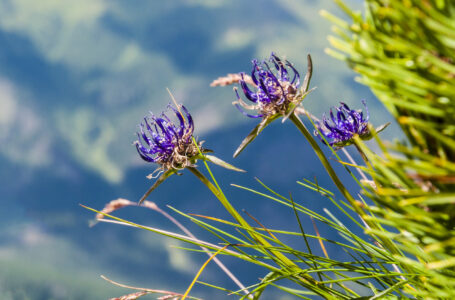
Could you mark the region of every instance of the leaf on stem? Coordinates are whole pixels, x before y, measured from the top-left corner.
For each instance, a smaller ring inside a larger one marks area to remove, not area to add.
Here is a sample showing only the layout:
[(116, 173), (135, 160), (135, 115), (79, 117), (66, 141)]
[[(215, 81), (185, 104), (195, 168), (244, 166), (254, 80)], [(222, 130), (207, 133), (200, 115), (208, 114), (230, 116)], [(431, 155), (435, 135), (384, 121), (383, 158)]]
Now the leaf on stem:
[(242, 142), (235, 152), (233, 156), (234, 158), (238, 156), (246, 147), (246, 146), (254, 140), (264, 128), (270, 124), (273, 120), (277, 119), (277, 118), (281, 115), (277, 114), (276, 115), (266, 118), (263, 119), (247, 136)]
[(138, 202), (140, 204), (149, 196), (151, 192), (155, 189), (169, 177), (173, 174), (178, 172), (174, 169), (170, 169), (166, 171), (155, 181), (155, 182), (152, 186), (141, 198)]
[(311, 56), (309, 53), (307, 56), (307, 73), (306, 73), (302, 87), (303, 88), (303, 92), (308, 92), (308, 90), (310, 82), (312, 76), (313, 68)]
[(227, 169), (239, 172), (246, 172), (245, 170), (238, 168), (222, 160), (215, 156), (209, 155), (204, 155), (201, 159), (205, 160), (220, 166)]
[(388, 127), (391, 123), (389, 122), (380, 126), (375, 129), (376, 133), (378, 133), (382, 131)]

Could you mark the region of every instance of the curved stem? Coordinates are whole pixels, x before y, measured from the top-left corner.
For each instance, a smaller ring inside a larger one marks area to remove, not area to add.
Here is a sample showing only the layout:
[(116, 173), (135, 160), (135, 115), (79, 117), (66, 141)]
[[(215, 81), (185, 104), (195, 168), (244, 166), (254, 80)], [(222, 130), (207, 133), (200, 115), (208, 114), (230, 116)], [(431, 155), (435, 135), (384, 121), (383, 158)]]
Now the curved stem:
[[(200, 172), (200, 171), (193, 167), (187, 167), (200, 181), (206, 185), (209, 189), (218, 199), (225, 208), (237, 222), (249, 232), (252, 237), (256, 240), (262, 245), (266, 247), (272, 247), (264, 238), (259, 235), (255, 234), (253, 229), (247, 222), (235, 209), (230, 203), (220, 189), (218, 188)], [(294, 271), (299, 267), (281, 253), (273, 250), (270, 250), (279, 260), (283, 265), (289, 268)]]
[(226, 198), (224, 194), (207, 178), (198, 170), (194, 167), (187, 167), (187, 169), (191, 171), (217, 198), (225, 208), (238, 223), (244, 226), (249, 227), (248, 223), (247, 223), (235, 209)]
[(199, 277), (210, 261), (215, 258), (215, 257), (229, 246), (230, 245), (225, 245), (224, 247), (219, 249), (219, 250), (209, 257), (209, 258), (202, 266), (196, 275), (184, 294), (181, 299), (182, 300), (186, 299), (189, 293)]
[[(196, 168), (192, 167), (187, 167), (201, 182), (209, 188), (209, 189), (217, 198), (225, 208), (238, 223), (257, 241), (259, 245), (263, 246), (263, 249), (270, 252), (276, 258), (276, 262), (289, 270), (282, 273), (287, 276), (291, 274), (306, 286), (311, 286), (316, 287), (319, 283), (310, 276), (306, 274), (299, 274), (303, 271), (298, 266), (283, 254), (281, 252), (271, 249), (273, 246), (259, 234), (256, 234), (254, 230), (248, 223), (234, 208), (227, 199), (217, 184), (216, 186)], [(317, 293), (327, 299), (335, 299), (335, 297), (330, 293), (321, 289), (312, 289)]]
[[(290, 116), (290, 119), (299, 130), (304, 136), (310, 144), (326, 170), (333, 181), (339, 190), (348, 201), (352, 204), (354, 204), (355, 200), (343, 184), (330, 164), (328, 160), (321, 149), (316, 141), (303, 123), (300, 118), (299, 118), (294, 114)], [(360, 209), (355, 205), (353, 205), (354, 208), (359, 215), (363, 215), (365, 213)]]
[(371, 169), (372, 169), (372, 168), (371, 164), (369, 160), (364, 152), (357, 143), (356, 141), (354, 144), (357, 150), (361, 156), (366, 165)]
[[(366, 215), (365, 211), (356, 203), (356, 201), (346, 188), (339, 178), (321, 149), (316, 141), (306, 127), (299, 117), (294, 114), (290, 115), (290, 119), (304, 136), (310, 144), (334, 183), (345, 198), (351, 205), (357, 214), (364, 220)], [(391, 241), (384, 238), (380, 238), (383, 244), (394, 254), (400, 254), (400, 252), (396, 245)], [(381, 229), (377, 224), (373, 222), (369, 222), (369, 226), (374, 229), (381, 230)]]
[[(349, 153), (344, 146), (342, 149), (341, 149), (350, 162), (355, 166), (358, 166), (356, 162)], [(362, 178), (364, 180), (368, 180), (367, 176), (365, 174), (361, 169), (357, 168), (356, 169), (357, 171)]]
[[(247, 295), (249, 294), (249, 291), (231, 271), (216, 257), (213, 258), (214, 261), (219, 267), (237, 286)], [(193, 233), (189, 230), (182, 224), (177, 220), (170, 215), (165, 211), (160, 208), (155, 204), (151, 209), (155, 210), (161, 214), (173, 223), (182, 230), (185, 234), (193, 239), (198, 239), (192, 234)], [(201, 249), (211, 258), (212, 254), (209, 249), (205, 248), (204, 246), (200, 246)]]

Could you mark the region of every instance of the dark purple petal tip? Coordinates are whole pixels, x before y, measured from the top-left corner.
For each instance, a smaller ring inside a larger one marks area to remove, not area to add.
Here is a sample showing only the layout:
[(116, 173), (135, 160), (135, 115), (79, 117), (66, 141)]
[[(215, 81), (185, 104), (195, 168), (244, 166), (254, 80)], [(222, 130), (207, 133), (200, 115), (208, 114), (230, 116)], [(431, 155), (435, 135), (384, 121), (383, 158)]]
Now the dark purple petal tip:
[(176, 125), (164, 111), (159, 118), (153, 115), (144, 118), (144, 122), (139, 125), (138, 140), (134, 142), (138, 153), (144, 161), (162, 164), (166, 164), (172, 161), (174, 158), (175, 148), (181, 148), (190, 140), (193, 135), (194, 125), (192, 117), (186, 108), (182, 104), (177, 109), (169, 104), (168, 109), (172, 110), (173, 113), (178, 121)]
[[(253, 67), (251, 73), (251, 79), (255, 87), (248, 86), (244, 73), (241, 73), (242, 79), (240, 83), (243, 93), (248, 100), (255, 103), (255, 108), (258, 112), (253, 117), (272, 115), (278, 113), (285, 114), (290, 103), (295, 99), (299, 90), (300, 82), (300, 75), (290, 62), (282, 59), (272, 52), (268, 60), (260, 62), (256, 59), (252, 60)], [(251, 117), (253, 116), (241, 110), (243, 114)]]
[(368, 128), (368, 110), (365, 101), (362, 101), (367, 112), (367, 118), (364, 118), (363, 114), (361, 111), (350, 109), (346, 103), (340, 102), (340, 106), (336, 108), (336, 117), (331, 108), (330, 110), (330, 121), (324, 113), (322, 123), (317, 123), (316, 125), (318, 129), (325, 138), (330, 146), (342, 147), (351, 144), (353, 136), (357, 134), (362, 138), (366, 138), (370, 136)]

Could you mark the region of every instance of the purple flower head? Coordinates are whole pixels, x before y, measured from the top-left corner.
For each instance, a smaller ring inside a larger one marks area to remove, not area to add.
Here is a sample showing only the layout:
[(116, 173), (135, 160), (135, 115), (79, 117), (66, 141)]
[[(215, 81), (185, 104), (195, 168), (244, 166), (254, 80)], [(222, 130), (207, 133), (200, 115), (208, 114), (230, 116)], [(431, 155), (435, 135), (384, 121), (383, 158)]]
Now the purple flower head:
[[(362, 139), (370, 139), (371, 135), (368, 127), (369, 113), (365, 101), (362, 101), (365, 107), (366, 113), (366, 118), (361, 110), (351, 110), (346, 103), (341, 102), (339, 107), (335, 108), (336, 112), (334, 113), (333, 109), (330, 110), (330, 121), (324, 113), (322, 123), (318, 122), (317, 127), (322, 134), (326, 138), (329, 145), (338, 148), (349, 145), (353, 143), (353, 136), (357, 134)], [(316, 130), (314, 135), (319, 135), (318, 131)], [(321, 136), (321, 140), (323, 140)]]
[[(256, 60), (252, 61), (253, 65), (253, 69), (251, 73), (251, 81), (243, 72), (241, 75), (240, 85), (246, 98), (255, 104), (251, 105), (246, 104), (240, 97), (236, 88), (235, 90), (238, 101), (234, 102), (235, 106), (246, 116), (254, 118), (267, 117), (278, 113), (285, 114), (290, 104), (299, 98), (302, 93), (299, 89), (300, 83), (300, 76), (298, 72), (288, 60), (283, 61), (279, 57), (272, 53), (268, 61), (264, 61), (260, 63)], [(244, 109), (256, 110), (257, 114), (252, 115), (244, 111)], [(247, 81), (254, 87), (250, 88)]]
[(181, 169), (192, 165), (191, 158), (199, 153), (192, 140), (194, 128), (193, 120), (187, 109), (182, 104), (177, 109), (169, 104), (168, 108), (176, 118), (178, 122), (173, 122), (164, 112), (158, 117), (151, 113), (149, 117), (144, 117), (144, 122), (139, 125), (138, 140), (134, 142), (137, 150), (141, 158), (146, 161), (160, 164), (164, 170), (172, 169)]

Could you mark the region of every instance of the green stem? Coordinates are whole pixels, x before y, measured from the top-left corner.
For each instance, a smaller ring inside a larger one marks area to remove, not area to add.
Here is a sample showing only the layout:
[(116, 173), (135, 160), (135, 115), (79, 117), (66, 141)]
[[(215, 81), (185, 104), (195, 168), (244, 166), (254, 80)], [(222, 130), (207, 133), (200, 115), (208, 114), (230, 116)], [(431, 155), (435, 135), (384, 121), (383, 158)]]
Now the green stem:
[(207, 178), (198, 170), (194, 167), (187, 167), (187, 169), (191, 171), (204, 185), (209, 188), (209, 189), (217, 198), (228, 211), (234, 218), (237, 222), (244, 226), (250, 227), (249, 226), (246, 222), (230, 203), (226, 198), (224, 194)]
[[(363, 219), (366, 215), (365, 211), (356, 203), (356, 201), (349, 192), (339, 178), (321, 149), (318, 144), (299, 117), (294, 114), (292, 114), (289, 118), (304, 136), (310, 144), (326, 170), (338, 189), (350, 204), (357, 214)], [(383, 244), (394, 254), (400, 254), (399, 250), (394, 243), (386, 239), (381, 239)], [(369, 226), (374, 229), (381, 230), (376, 223), (369, 222)]]
[[(187, 167), (187, 169), (191, 171), (217, 198), (225, 208), (237, 222), (245, 228), (248, 232), (260, 245), (264, 246), (264, 251), (268, 248), (273, 248), (269, 242), (259, 235), (255, 233), (254, 229), (247, 222), (234, 208), (227, 199), (219, 187), (215, 186), (208, 178), (203, 175), (200, 171), (193, 167)], [(290, 273), (298, 279), (305, 285), (317, 286), (318, 284), (311, 276), (299, 274), (302, 270), (293, 262), (279, 251), (268, 249), (278, 260), (283, 265), (288, 269)], [(332, 294), (321, 289), (318, 289), (314, 291), (327, 299), (335, 299)], [(288, 273), (283, 275), (288, 275)]]
[[(355, 138), (354, 139), (354, 144), (359, 154), (361, 155), (362, 159), (367, 167), (372, 173), (371, 173), (372, 175), (374, 170), (372, 165), (365, 152), (361, 147), (361, 146), (359, 143), (361, 142), (358, 136)], [(377, 181), (375, 176), (371, 176), (374, 183), (378, 188), (379, 184)]]
[(364, 152), (357, 143), (356, 141), (354, 144), (357, 150), (361, 156), (363, 160), (367, 166), (367, 168), (368, 166), (371, 170), (372, 168), (371, 164), (369, 160)]
[[(218, 188), (200, 172), (200, 171), (193, 167), (187, 167), (200, 181), (206, 185), (209, 189), (217, 198), (225, 208), (237, 222), (249, 232), (255, 240), (256, 240), (262, 245), (266, 247), (273, 247), (264, 238), (259, 235), (255, 234), (253, 229), (247, 222), (235, 209), (230, 203), (220, 189)], [(297, 266), (290, 260), (281, 253), (273, 250), (270, 250), (281, 262), (283, 264), (291, 270), (296, 271)]]
[[(301, 120), (301, 119), (294, 114), (292, 114), (289, 118), (304, 136), (310, 144), (326, 170), (333, 181), (339, 190), (343, 195), (351, 204), (355, 204), (355, 200), (346, 188), (338, 177), (336, 173), (333, 169), (328, 160), (321, 149), (316, 141)], [(353, 205), (354, 208), (359, 215), (363, 215), (365, 213), (360, 209), (355, 205)]]

